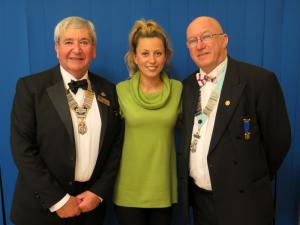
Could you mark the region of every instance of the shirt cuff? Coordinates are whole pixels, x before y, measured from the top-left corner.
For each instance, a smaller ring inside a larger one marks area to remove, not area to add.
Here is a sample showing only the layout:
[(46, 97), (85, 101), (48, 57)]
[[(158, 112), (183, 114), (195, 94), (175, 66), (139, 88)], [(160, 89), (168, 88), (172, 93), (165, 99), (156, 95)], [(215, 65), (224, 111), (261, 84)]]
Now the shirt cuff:
[(58, 210), (62, 207), (64, 206), (71, 196), (68, 194), (66, 194), (61, 200), (49, 208), (50, 212), (54, 212)]

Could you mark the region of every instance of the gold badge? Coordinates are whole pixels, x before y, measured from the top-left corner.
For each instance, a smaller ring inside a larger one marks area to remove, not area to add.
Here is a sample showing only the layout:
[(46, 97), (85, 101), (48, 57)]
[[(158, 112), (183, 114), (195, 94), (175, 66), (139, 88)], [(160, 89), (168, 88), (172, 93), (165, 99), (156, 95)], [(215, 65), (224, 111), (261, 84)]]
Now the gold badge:
[(245, 132), (244, 135), (244, 139), (248, 141), (249, 140), (251, 139), (251, 133), (249, 132)]
[(231, 103), (230, 100), (226, 100), (225, 102), (225, 106), (230, 106)]
[(102, 97), (106, 97), (106, 96), (105, 92), (101, 92), (100, 94)]
[(98, 101), (108, 106), (110, 106), (110, 101), (106, 98), (103, 97), (99, 95), (98, 94), (97, 99)]

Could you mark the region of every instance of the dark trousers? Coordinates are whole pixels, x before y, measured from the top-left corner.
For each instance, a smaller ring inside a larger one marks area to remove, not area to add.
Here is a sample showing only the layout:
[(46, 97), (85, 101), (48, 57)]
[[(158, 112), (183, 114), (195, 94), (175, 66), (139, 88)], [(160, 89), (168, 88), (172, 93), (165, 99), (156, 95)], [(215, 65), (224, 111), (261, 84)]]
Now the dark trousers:
[(218, 225), (215, 206), (214, 204), (213, 197), (213, 192), (202, 189), (197, 186), (192, 182), (191, 183), (192, 187), (191, 188), (191, 202), (193, 210), (193, 213), (194, 225)]
[(171, 207), (163, 208), (142, 208), (124, 207), (115, 205), (115, 210), (117, 218), (119, 225), (170, 225), (171, 223), (171, 217), (172, 211)]

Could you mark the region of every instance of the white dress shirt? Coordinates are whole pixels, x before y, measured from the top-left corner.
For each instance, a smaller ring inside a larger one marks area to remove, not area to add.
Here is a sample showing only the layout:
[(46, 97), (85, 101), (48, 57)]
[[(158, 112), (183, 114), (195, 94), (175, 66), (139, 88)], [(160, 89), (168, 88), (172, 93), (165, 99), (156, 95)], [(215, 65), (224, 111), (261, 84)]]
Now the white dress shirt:
[[(89, 180), (93, 172), (98, 157), (99, 149), (99, 145), (101, 129), (101, 119), (96, 98), (96, 96), (94, 95), (91, 107), (87, 114), (85, 122), (87, 126), (87, 132), (83, 135), (78, 133), (78, 120), (76, 114), (73, 109), (70, 109), (72, 120), (74, 132), (76, 151), (75, 178), (74, 176), (74, 181), (85, 182)], [(75, 100), (79, 106), (82, 106), (84, 99), (85, 94), (85, 90), (79, 88), (75, 95), (71, 90), (70, 92)], [(69, 73), (62, 67), (60, 68), (64, 83), (66, 89), (69, 89), (68, 83), (72, 80), (77, 80)], [(50, 208), (50, 211), (53, 212), (60, 208), (69, 200), (70, 196), (68, 193), (64, 198)], [(85, 79), (89, 78), (87, 73), (80, 79)]]
[[(218, 99), (217, 103), (206, 121), (203, 125), (200, 130), (200, 138), (197, 143), (196, 148), (196, 152), (190, 152), (190, 175), (193, 179), (195, 184), (201, 188), (208, 190), (212, 190), (211, 182), (208, 167), (207, 158), (210, 144), (213, 130), (216, 116), (219, 99)], [(221, 75), (225, 74), (227, 66), (227, 57), (223, 62), (216, 67), (210, 74), (215, 74), (211, 77), (216, 77), (215, 82), (207, 82), (201, 89), (201, 108), (204, 109), (209, 99), (211, 93), (214, 89), (218, 82)], [(198, 121), (196, 117), (194, 118), (193, 135), (198, 129)], [(200, 69), (200, 70), (201, 75), (206, 73)]]

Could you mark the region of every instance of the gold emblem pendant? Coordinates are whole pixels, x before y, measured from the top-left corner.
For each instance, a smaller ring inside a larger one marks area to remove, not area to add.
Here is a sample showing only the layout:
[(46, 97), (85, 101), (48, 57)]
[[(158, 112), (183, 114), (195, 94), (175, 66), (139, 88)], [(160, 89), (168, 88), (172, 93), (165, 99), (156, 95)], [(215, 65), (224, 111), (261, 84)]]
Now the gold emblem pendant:
[(84, 135), (87, 131), (87, 124), (86, 126), (85, 122), (81, 121), (82, 122), (79, 122), (78, 126), (78, 130), (79, 134)]

